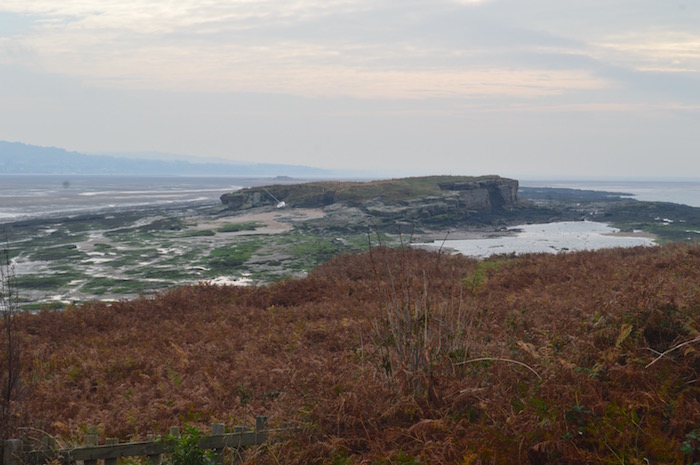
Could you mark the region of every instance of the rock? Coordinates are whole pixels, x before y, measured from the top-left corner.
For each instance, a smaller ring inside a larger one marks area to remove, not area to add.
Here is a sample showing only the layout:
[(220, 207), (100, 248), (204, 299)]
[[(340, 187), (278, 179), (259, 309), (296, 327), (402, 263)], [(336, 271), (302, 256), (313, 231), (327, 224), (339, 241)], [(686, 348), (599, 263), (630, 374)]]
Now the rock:
[(248, 188), (225, 194), (220, 199), (230, 209), (237, 210), (276, 205), (282, 202), (291, 207), (324, 208), (338, 203), (348, 207), (356, 207), (373, 216), (424, 221), (449, 217), (461, 219), (472, 214), (486, 215), (513, 210), (518, 206), (518, 181), (494, 176), (475, 177), (437, 176), (366, 182), (316, 182), (288, 185), (276, 185)]
[(484, 179), (473, 181), (463, 181), (445, 182), (439, 183), (439, 187), (443, 190), (450, 191), (456, 191), (460, 193), (460, 198), (464, 204), (465, 208), (479, 211), (490, 212), (497, 210), (510, 210), (518, 204), (518, 188), (519, 184), (517, 180), (496, 177), (491, 179)]

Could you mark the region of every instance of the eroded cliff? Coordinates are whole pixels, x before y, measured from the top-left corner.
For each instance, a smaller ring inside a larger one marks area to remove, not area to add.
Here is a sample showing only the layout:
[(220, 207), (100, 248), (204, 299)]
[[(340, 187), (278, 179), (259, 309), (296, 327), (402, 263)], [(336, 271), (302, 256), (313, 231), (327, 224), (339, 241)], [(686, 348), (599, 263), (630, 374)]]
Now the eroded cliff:
[(283, 185), (278, 184), (244, 189), (222, 195), (220, 201), (230, 209), (239, 210), (269, 206), (274, 207), (282, 202), (289, 207), (322, 208), (337, 204), (359, 208), (369, 214), (381, 216), (396, 216), (407, 220), (418, 219), (426, 220), (448, 216), (459, 218), (475, 215), (486, 215), (510, 211), (518, 205), (518, 181), (497, 176), (468, 177), (458, 176), (434, 176), (363, 182), (317, 182)]

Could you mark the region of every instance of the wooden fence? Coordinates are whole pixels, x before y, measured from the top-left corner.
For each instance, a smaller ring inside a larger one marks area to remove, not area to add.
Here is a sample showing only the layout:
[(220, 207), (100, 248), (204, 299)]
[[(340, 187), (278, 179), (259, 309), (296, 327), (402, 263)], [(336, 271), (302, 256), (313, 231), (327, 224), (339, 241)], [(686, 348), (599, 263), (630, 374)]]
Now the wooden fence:
[[(41, 465), (51, 461), (57, 461), (66, 465), (82, 462), (86, 465), (97, 465), (98, 460), (104, 461), (104, 465), (117, 465), (118, 458), (127, 457), (145, 457), (154, 465), (161, 465), (163, 454), (170, 452), (171, 445), (159, 437), (152, 437), (142, 442), (119, 443), (117, 438), (107, 438), (104, 445), (98, 445), (98, 435), (88, 434), (85, 438), (85, 444), (81, 447), (58, 449), (50, 438), (45, 438), (42, 442), (42, 448), (26, 451), (22, 440), (14, 439), (5, 440), (2, 465)], [(200, 447), (205, 450), (213, 450), (217, 461), (221, 464), (226, 449), (233, 449), (237, 457), (242, 457), (244, 447), (261, 444), (267, 440), (270, 432), (266, 427), (267, 417), (257, 417), (254, 431), (238, 426), (234, 427), (233, 433), (225, 433), (225, 426), (221, 424), (213, 424), (211, 434), (200, 439)], [(180, 437), (180, 431), (178, 427), (171, 427), (169, 436)]]

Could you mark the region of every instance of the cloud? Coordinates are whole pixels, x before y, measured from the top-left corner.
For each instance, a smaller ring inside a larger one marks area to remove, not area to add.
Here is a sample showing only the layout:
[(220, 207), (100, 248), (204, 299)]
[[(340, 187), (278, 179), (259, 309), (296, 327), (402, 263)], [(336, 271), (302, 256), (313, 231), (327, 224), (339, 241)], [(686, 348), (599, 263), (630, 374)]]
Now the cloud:
[[(177, 2), (130, 0), (92, 2), (67, 0), (58, 7), (54, 1), (32, 1), (6, 0), (0, 9), (38, 16), (33, 32), (0, 45), (0, 61), (28, 67), (34, 70), (74, 76), (94, 86), (141, 89), (193, 90), (219, 92), (265, 92), (312, 96), (348, 96), (361, 98), (404, 99), (501, 96), (528, 98), (609, 87), (609, 83), (584, 68), (550, 68), (507, 60), (517, 53), (542, 53), (542, 47), (565, 46), (568, 42), (505, 24), (485, 22), (463, 6), (494, 2), (476, 1), (413, 1), (400, 4), (377, 0), (308, 0), (289, 2), (276, 0), (202, 1), (185, 0)], [(30, 51), (24, 55), (11, 52), (13, 48)]]
[[(363, 47), (346, 50), (302, 43), (273, 43), (250, 46), (200, 44), (196, 46), (157, 44), (147, 46), (123, 42), (120, 47), (110, 48), (103, 42), (96, 41), (76, 51), (71, 46), (81, 35), (54, 35), (26, 42), (25, 47), (34, 51), (44, 68), (60, 74), (75, 75), (94, 86), (139, 89), (167, 89), (173, 91), (250, 92), (285, 93), (308, 96), (348, 96), (360, 98), (397, 99), (415, 99), (441, 97), (507, 96), (525, 98), (557, 94), (572, 90), (607, 88), (606, 81), (585, 70), (554, 69), (520, 66), (502, 67), (495, 65), (458, 65), (402, 67), (388, 66), (366, 60), (374, 51)], [(400, 61), (403, 50), (384, 51), (387, 62)], [(413, 55), (428, 54), (428, 51), (412, 50)], [(109, 41), (109, 34), (105, 34), (102, 41)]]
[(452, 0), (452, 2), (457, 4), (464, 5), (477, 5), (489, 2), (494, 0)]
[(244, 27), (246, 22), (267, 21), (300, 21), (314, 17), (340, 13), (364, 8), (371, 3), (365, 0), (301, 0), (293, 2), (274, 0), (234, 0), (230, 1), (214, 0), (165, 2), (157, 0), (111, 0), (95, 1), (65, 0), (59, 3), (52, 0), (37, 0), (30, 2), (19, 0), (5, 0), (0, 9), (5, 11), (40, 16), (52, 22), (86, 31), (99, 31), (103, 29), (119, 29), (151, 34), (165, 33), (188, 27), (224, 21)]
[(635, 69), (642, 71), (682, 72), (700, 72), (700, 34), (667, 31), (660, 33), (645, 33), (639, 32), (616, 36), (611, 36), (596, 44), (601, 49), (601, 54), (606, 55), (609, 60), (627, 64)]
[(462, 172), (605, 174), (660, 174), (659, 159), (669, 173), (697, 169), (700, 74), (700, 1), (590, 0), (570, 3), (557, 0), (192, 0), (0, 0), (0, 138), (87, 151), (145, 150), (208, 155), (271, 162), (289, 162), (325, 166), (380, 166), (392, 173), (399, 167), (423, 174), (427, 171)]

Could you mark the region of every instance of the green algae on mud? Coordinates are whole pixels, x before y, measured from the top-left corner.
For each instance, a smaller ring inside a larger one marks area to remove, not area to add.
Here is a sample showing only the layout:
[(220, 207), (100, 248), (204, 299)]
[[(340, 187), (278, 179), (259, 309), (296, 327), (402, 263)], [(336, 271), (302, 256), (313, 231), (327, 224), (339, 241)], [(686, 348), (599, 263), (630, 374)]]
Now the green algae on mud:
[[(271, 219), (277, 229), (270, 230), (271, 222), (240, 219), (240, 215), (210, 204), (184, 209), (155, 207), (60, 218), (52, 218), (12, 223), (8, 229), (10, 252), (15, 262), (20, 299), (26, 308), (35, 307), (39, 304), (53, 305), (57, 302), (70, 303), (80, 301), (125, 299), (174, 287), (225, 277), (233, 280), (252, 277), (256, 283), (267, 283), (289, 276), (299, 277), (337, 253), (362, 250), (357, 244), (367, 244), (365, 234), (345, 235), (342, 241), (336, 239), (337, 232), (325, 232), (321, 229), (308, 230), (309, 224), (295, 221), (298, 212), (287, 210), (288, 218), (275, 211), (260, 211), (261, 217)], [(304, 223), (304, 231), (296, 228)]]

